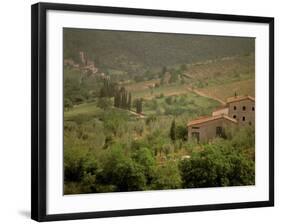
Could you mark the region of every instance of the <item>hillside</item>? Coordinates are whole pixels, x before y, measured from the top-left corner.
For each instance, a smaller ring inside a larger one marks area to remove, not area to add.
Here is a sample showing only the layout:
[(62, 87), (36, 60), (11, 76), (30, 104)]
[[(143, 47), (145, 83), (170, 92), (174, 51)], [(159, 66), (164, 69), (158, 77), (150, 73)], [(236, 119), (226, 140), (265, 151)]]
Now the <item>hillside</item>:
[[(254, 96), (255, 70), (254, 38), (238, 38), (146, 33), (64, 29), (64, 194), (95, 193), (117, 192), (147, 190), (178, 189), (184, 188), (253, 185), (255, 172), (254, 128), (229, 130), (224, 133), (218, 133), (218, 127), (214, 126), (215, 135), (207, 142), (199, 142), (187, 128), (187, 124), (192, 120), (211, 115), (214, 110), (225, 103), (225, 98), (237, 94), (242, 95), (249, 94)], [(226, 170), (226, 174), (222, 174), (221, 170)], [(206, 176), (212, 178), (206, 182)]]
[[(172, 95), (179, 95), (184, 94), (192, 89), (214, 98), (217, 98), (224, 101), (228, 97), (232, 96), (235, 92), (238, 94), (255, 96), (254, 91), (254, 83), (255, 65), (254, 63), (255, 59), (253, 55), (246, 56), (231, 57), (213, 60), (209, 60), (201, 63), (188, 64), (185, 70), (180, 72), (177, 79), (174, 83), (169, 83), (160, 85), (161, 80), (158, 78), (140, 82), (123, 82), (126, 89), (133, 93), (133, 96), (142, 97), (146, 99), (150, 99), (161, 94), (165, 94), (165, 96)], [(152, 88), (158, 83), (159, 85), (157, 88)], [(168, 77), (163, 79), (170, 79)]]
[(164, 66), (170, 67), (182, 64), (187, 64), (219, 58), (238, 55), (247, 55), (254, 52), (254, 42), (252, 38), (227, 37), (215, 36), (190, 35), (182, 34), (167, 34), (121, 31), (113, 31), (64, 28), (64, 59), (72, 59), (79, 64), (79, 52), (82, 51), (86, 53), (89, 58), (95, 62), (97, 66), (106, 70), (112, 69), (135, 74), (142, 74), (148, 69), (158, 69)]
[[(132, 99), (141, 98), (148, 100), (164, 94), (165, 96), (182, 95), (192, 91), (215, 99), (224, 101), (228, 97), (233, 96), (235, 92), (240, 95), (248, 95), (255, 96), (254, 88), (255, 78), (255, 58), (253, 54), (249, 54), (251, 55), (227, 57), (189, 64), (186, 64), (185, 68), (173, 69), (168, 70), (160, 77), (156, 72), (152, 77), (143, 75), (141, 80), (136, 80), (133, 76), (127, 75), (125, 80), (122, 72), (110, 76), (112, 81), (118, 84), (119, 87), (123, 86), (132, 94)], [(83, 68), (77, 68), (65, 67), (64, 72), (65, 86), (64, 84), (65, 104), (78, 104), (87, 101), (91, 101), (98, 97), (102, 86), (104, 77), (109, 77), (107, 72), (105, 76), (101, 76), (102, 73), (90, 74), (83, 72)]]
[(248, 55), (222, 58), (213, 60), (209, 60), (201, 63), (197, 63), (188, 65), (186, 71), (184, 72), (185, 76), (184, 77), (188, 83), (192, 83), (194, 87), (203, 88), (203, 87), (219, 85), (250, 79), (254, 79), (255, 71), (255, 58), (253, 54)]
[(215, 97), (221, 100), (226, 101), (227, 98), (233, 96), (235, 92), (236, 93), (239, 95), (249, 95), (253, 97), (255, 97), (255, 79), (248, 79), (250, 80), (245, 80), (229, 83), (222, 85), (213, 86), (200, 89), (200, 92), (206, 94), (211, 97)]

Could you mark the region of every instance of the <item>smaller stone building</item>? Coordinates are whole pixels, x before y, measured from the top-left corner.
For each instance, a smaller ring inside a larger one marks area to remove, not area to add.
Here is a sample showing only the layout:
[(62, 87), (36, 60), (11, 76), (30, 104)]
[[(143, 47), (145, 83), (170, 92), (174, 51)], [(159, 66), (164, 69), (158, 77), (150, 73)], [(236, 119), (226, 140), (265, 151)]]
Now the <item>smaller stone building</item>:
[(216, 137), (224, 137), (226, 129), (237, 126), (247, 126), (245, 125), (254, 126), (255, 124), (255, 99), (250, 96), (235, 96), (227, 99), (226, 105), (212, 112), (212, 116), (204, 117), (199, 118), (191, 121), (187, 124), (188, 132), (188, 139), (196, 138), (198, 142), (207, 142), (212, 139)]
[(225, 129), (228, 128), (236, 127), (237, 123), (238, 123), (237, 120), (231, 118), (226, 115), (222, 114), (219, 114), (219, 115), (207, 117), (203, 117), (192, 121), (188, 123), (188, 139), (192, 139), (192, 138), (197, 140), (197, 142), (207, 142), (207, 141), (216, 137), (224, 137), (225, 135)]

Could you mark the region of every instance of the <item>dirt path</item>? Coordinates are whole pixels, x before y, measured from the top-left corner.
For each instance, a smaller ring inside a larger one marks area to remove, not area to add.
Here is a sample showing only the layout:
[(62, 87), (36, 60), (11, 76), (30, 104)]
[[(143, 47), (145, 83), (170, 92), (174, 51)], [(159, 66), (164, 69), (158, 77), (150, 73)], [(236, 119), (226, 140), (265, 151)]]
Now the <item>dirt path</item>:
[(138, 116), (140, 118), (145, 118), (145, 115), (143, 114), (139, 114), (134, 111), (130, 110), (127, 111), (134, 115)]
[(143, 114), (139, 114), (134, 111), (121, 108), (113, 107), (114, 108), (119, 110), (126, 111), (134, 115), (139, 117), (140, 118), (145, 118), (145, 115)]
[(208, 95), (209, 94), (204, 93), (197, 89), (192, 89), (191, 87), (187, 87), (188, 90), (195, 93), (195, 94), (205, 97), (212, 99), (219, 102), (220, 104), (225, 105), (226, 103), (226, 102), (216, 97)]

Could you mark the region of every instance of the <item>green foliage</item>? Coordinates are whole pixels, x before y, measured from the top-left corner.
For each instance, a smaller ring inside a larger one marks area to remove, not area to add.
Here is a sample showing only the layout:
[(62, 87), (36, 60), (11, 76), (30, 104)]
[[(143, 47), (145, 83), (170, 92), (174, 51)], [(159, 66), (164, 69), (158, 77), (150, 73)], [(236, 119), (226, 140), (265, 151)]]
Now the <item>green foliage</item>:
[(116, 83), (112, 83), (109, 79), (104, 79), (103, 81), (103, 85), (100, 90), (100, 97), (113, 97), (115, 93), (117, 90), (117, 85)]
[(173, 97), (170, 96), (165, 98), (165, 102), (169, 105), (171, 105), (173, 101)]
[(151, 149), (143, 147), (139, 149), (138, 149), (133, 153), (132, 158), (132, 159), (142, 167), (143, 172), (146, 177), (146, 180), (147, 184), (150, 184), (151, 180), (152, 180), (155, 168), (155, 159)]
[(81, 194), (79, 193), (84, 192), (84, 190), (83, 190), (80, 182), (66, 182), (65, 180), (64, 185), (64, 193), (65, 195), (72, 194)]
[(136, 123), (133, 130), (134, 130), (137, 135), (142, 136), (145, 128), (144, 125), (145, 124), (141, 121), (137, 122)]
[(84, 156), (80, 154), (77, 150), (67, 150), (64, 155), (64, 180), (67, 181), (77, 181), (77, 182), (81, 180), (83, 175), (83, 164)]
[[(254, 51), (254, 42), (252, 38), (246, 38), (209, 36), (165, 34), (160, 34), (144, 32), (135, 32), (113, 31), (78, 29), (68, 28), (64, 30), (64, 54), (65, 58), (72, 58), (74, 61), (79, 62), (79, 51), (83, 51), (88, 55), (90, 59), (96, 62), (99, 68), (107, 68), (127, 71), (125, 72), (143, 73), (156, 67), (161, 67), (163, 74), (167, 65), (172, 66), (180, 64), (192, 63), (205, 60), (228, 56), (246, 54)], [(134, 77), (143, 77), (137, 75)]]
[[(186, 122), (198, 116), (210, 114), (213, 109), (219, 105), (216, 101), (187, 91), (186, 85), (203, 88), (210, 84), (215, 85), (251, 76), (250, 59), (243, 59), (232, 68), (233, 60), (222, 60), (217, 63), (212, 62), (208, 64), (192, 63), (212, 59), (216, 57), (232, 56), (253, 51), (253, 41), (245, 38), (209, 37), (201, 36), (194, 41), (195, 36), (190, 36), (144, 33), (97, 31), (91, 31), (72, 29), (64, 29), (64, 53), (65, 59), (73, 59), (81, 67), (64, 66), (64, 189), (66, 194), (144, 190), (157, 189), (173, 189), (191, 187), (201, 187), (247, 185), (254, 184), (254, 162), (255, 158), (254, 143), (254, 131), (249, 128), (238, 130), (226, 130), (227, 140), (215, 140), (207, 145), (200, 145), (191, 141), (187, 141), (187, 133)], [(78, 51), (84, 51), (87, 55), (98, 67), (98, 72), (94, 74), (85, 71), (79, 61)], [(245, 76), (237, 66), (243, 64), (249, 71)], [(130, 111), (133, 106), (141, 116), (136, 115)], [(239, 56), (234, 60), (241, 60)], [(172, 117), (177, 117), (177, 122)], [(199, 74), (195, 78), (193, 74)]]
[(105, 157), (103, 161), (102, 170), (97, 176), (96, 180), (98, 184), (107, 185), (112, 185), (116, 186), (116, 191), (128, 191), (141, 190), (145, 189), (146, 183), (146, 179), (141, 166), (125, 155), (124, 150), (119, 146), (113, 146), (110, 151)]
[(73, 104), (71, 100), (67, 98), (64, 98), (64, 109), (67, 110), (68, 110), (73, 107)]
[(97, 106), (99, 107), (104, 110), (105, 110), (111, 107), (112, 103), (110, 99), (105, 97), (100, 97), (99, 99), (98, 97)]
[(210, 114), (215, 108), (219, 106), (218, 102), (209, 98), (204, 97), (191, 93), (179, 96), (170, 96), (156, 97), (151, 100), (145, 100), (143, 106), (143, 110), (145, 114), (154, 114), (161, 115), (163, 114), (168, 116), (171, 115), (176, 117), (180, 116), (184, 116), (189, 119), (191, 119), (199, 116), (206, 115)]
[(141, 165), (145, 166), (143, 167), (148, 167), (148, 168), (155, 165), (155, 161), (153, 155), (153, 154), (150, 149), (145, 147), (142, 147), (138, 149), (133, 153), (132, 157), (135, 161)]
[(181, 161), (179, 167), (180, 167), (183, 183), (183, 187), (191, 188), (196, 187), (207, 187), (226, 186), (249, 185), (253, 185), (255, 182), (255, 169), (254, 162), (245, 157), (240, 150), (238, 150), (232, 147), (230, 142), (221, 140), (213, 144), (208, 144), (204, 146), (204, 151), (195, 153), (193, 153), (190, 159), (185, 159)]
[(123, 134), (123, 131), (125, 131), (126, 125), (127, 116), (124, 112), (120, 111), (111, 110), (105, 112), (102, 117), (102, 120), (104, 124), (105, 129), (109, 132), (113, 133), (114, 136), (121, 135)]
[(181, 107), (167, 107), (169, 106), (165, 107), (165, 115), (172, 115), (177, 116), (182, 114), (186, 112), (186, 109)]
[[(255, 155), (254, 150), (254, 128), (247, 128), (227, 130), (227, 140), (217, 139), (207, 145), (199, 145), (191, 141), (186, 141), (187, 130), (185, 126), (186, 117), (177, 117), (177, 122), (173, 119), (166, 116), (147, 116), (145, 120), (132, 118), (126, 111), (113, 108), (102, 111), (95, 107), (93, 102), (89, 108), (82, 104), (66, 112), (68, 120), (64, 121), (64, 190), (65, 194), (103, 192), (129, 191), (155, 189), (169, 189), (199, 187), (226, 186), (249, 185), (254, 184), (254, 177), (255, 173), (254, 164)], [(179, 97), (175, 103), (180, 104), (191, 103), (190, 99), (183, 100)], [(175, 140), (169, 139), (171, 128), (174, 136)], [(186, 155), (191, 155), (189, 159), (181, 159)]]
[(152, 99), (154, 100), (148, 100), (144, 102), (144, 106), (148, 108), (150, 110), (156, 110), (158, 107), (158, 103), (156, 99)]
[(141, 149), (142, 148), (148, 148), (149, 146), (149, 141), (148, 143), (147, 139), (142, 139), (140, 140), (141, 139), (132, 141), (131, 145), (131, 149), (133, 152)]
[(160, 130), (156, 130), (152, 132), (152, 133), (147, 136), (147, 140), (149, 144), (151, 149), (153, 150), (155, 156), (156, 155), (159, 153), (162, 154), (163, 150), (163, 146), (171, 141), (167, 138), (167, 134), (164, 133)]
[(232, 145), (234, 148), (239, 149), (245, 149), (249, 148), (254, 147), (255, 143), (255, 132), (254, 127), (250, 126), (242, 128), (241, 127), (238, 131), (235, 129), (229, 130), (226, 134), (229, 139), (231, 139)]
[(176, 189), (181, 187), (181, 178), (177, 163), (171, 161), (166, 163), (162, 166), (160, 166), (156, 168), (152, 182), (151, 188), (156, 190), (167, 189)]
[(119, 91), (118, 88), (115, 92), (114, 97), (114, 106), (116, 107), (130, 110), (131, 108), (131, 102), (132, 98), (131, 93), (128, 93), (124, 87), (121, 87)]
[(140, 114), (142, 113), (142, 99), (137, 99), (136, 102), (136, 112)]
[(188, 134), (188, 130), (186, 126), (184, 125), (177, 125), (176, 128), (176, 138), (184, 141), (187, 141)]
[(148, 125), (156, 121), (156, 119), (157, 119), (155, 115), (151, 115), (147, 117), (145, 121), (146, 125)]
[(85, 150), (69, 149), (65, 151), (64, 156), (64, 180), (67, 181), (81, 181), (83, 177), (84, 174), (87, 173), (93, 174), (96, 172), (97, 168), (97, 162), (93, 155)]
[(64, 131), (73, 132), (71, 131), (76, 131), (78, 128), (77, 123), (72, 121), (65, 121), (64, 124)]
[(75, 105), (80, 104), (84, 102), (88, 102), (93, 100), (93, 98), (99, 94), (98, 92), (100, 88), (101, 82), (102, 81), (97, 78), (98, 77), (88, 76), (81, 71), (76, 69), (65, 67), (64, 68), (64, 103), (65, 109), (69, 109), (73, 106), (70, 105)]
[(111, 176), (112, 180), (113, 183), (118, 187), (118, 191), (131, 191), (144, 190), (146, 185), (146, 180), (142, 170), (142, 167), (131, 160), (125, 160), (124, 162), (120, 163), (115, 167), (114, 171)]
[(132, 98), (132, 96), (130, 92), (128, 96), (127, 109), (130, 110), (131, 110)]

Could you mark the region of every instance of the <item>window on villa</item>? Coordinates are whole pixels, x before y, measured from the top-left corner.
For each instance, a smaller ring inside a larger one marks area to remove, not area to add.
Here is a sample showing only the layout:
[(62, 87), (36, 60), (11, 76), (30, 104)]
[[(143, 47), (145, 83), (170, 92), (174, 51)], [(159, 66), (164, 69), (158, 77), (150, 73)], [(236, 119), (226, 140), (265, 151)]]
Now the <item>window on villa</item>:
[(242, 120), (245, 121), (246, 120), (244, 116), (243, 116)]
[(198, 132), (192, 132), (192, 138), (195, 139), (196, 139), (197, 143), (200, 141), (200, 133)]
[(246, 106), (243, 106), (242, 110), (243, 109), (244, 112), (246, 110)]
[(256, 108), (252, 107), (252, 111), (255, 111), (255, 109)]
[(250, 121), (249, 123), (250, 127), (252, 124)]
[(233, 115), (233, 118), (236, 119), (236, 115)]
[(233, 109), (236, 110), (236, 106), (235, 105)]
[(221, 137), (223, 132), (222, 127), (216, 127), (216, 135), (217, 137)]

